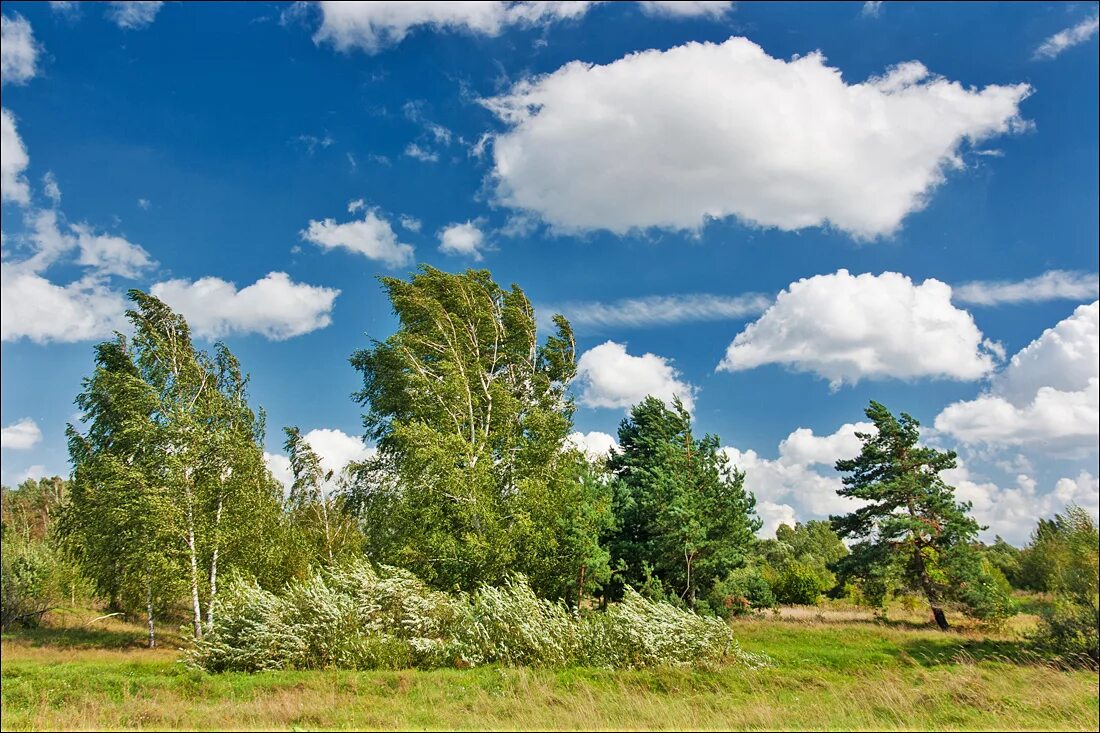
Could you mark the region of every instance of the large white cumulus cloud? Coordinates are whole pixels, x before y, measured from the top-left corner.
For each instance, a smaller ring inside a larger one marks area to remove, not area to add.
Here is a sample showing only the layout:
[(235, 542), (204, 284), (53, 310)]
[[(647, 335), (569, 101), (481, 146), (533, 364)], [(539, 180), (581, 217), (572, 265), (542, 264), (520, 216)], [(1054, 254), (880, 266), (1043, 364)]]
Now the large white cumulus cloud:
[(670, 49), (638, 52), (603, 66), (575, 61), (546, 76), (523, 81), (504, 94), (485, 101), (509, 127), (492, 143), (497, 200), (505, 205), (531, 212), (561, 231), (604, 230), (621, 233), (640, 228), (699, 229), (708, 219), (735, 216), (748, 223), (789, 230), (828, 224), (864, 239), (895, 231), (908, 213), (921, 208), (948, 168), (960, 166), (962, 146), (1022, 128), (1019, 105), (1031, 90), (1027, 84), (991, 85), (978, 90), (931, 74), (919, 61), (900, 64), (882, 76), (851, 84), (817, 52), (788, 60), (773, 58), (747, 38), (733, 37), (723, 43), (691, 43)]
[(719, 366), (719, 371), (741, 371), (767, 364), (783, 364), (796, 371), (811, 372), (828, 379), (834, 388), (869, 378), (911, 378), (934, 377), (973, 381), (992, 371), (998, 346), (986, 341), (969, 313), (951, 304), (951, 287), (932, 278), (917, 285), (900, 273), (852, 275), (842, 268), (837, 273), (806, 278), (791, 284), (762, 316), (736, 336)]
[(936, 418), (935, 428), (966, 442), (1000, 446), (1026, 446), (1041, 447), (1061, 452), (1089, 448), (1095, 451), (1100, 433), (1100, 327), (1098, 323), (1098, 302), (1078, 307), (1073, 313), (1012, 357), (1005, 369), (994, 377), (988, 391), (973, 400), (957, 402), (945, 408)]

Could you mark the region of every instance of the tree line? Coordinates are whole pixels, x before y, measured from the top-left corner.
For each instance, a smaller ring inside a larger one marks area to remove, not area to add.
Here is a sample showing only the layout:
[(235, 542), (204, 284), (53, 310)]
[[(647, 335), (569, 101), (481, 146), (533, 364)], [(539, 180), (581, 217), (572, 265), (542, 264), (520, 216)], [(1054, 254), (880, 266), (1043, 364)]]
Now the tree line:
[[(272, 477), (264, 462), (265, 415), (250, 403), (247, 374), (226, 345), (197, 349), (185, 320), (152, 295), (130, 290), (132, 335), (119, 334), (94, 348), (94, 367), (76, 399), (82, 423), (67, 430), (72, 473), (50, 505), (49, 528), (33, 532), (76, 563), (83, 581), (113, 608), (142, 612), (154, 645), (156, 620), (184, 603), (194, 637), (213, 627), (225, 576), (246, 577), (273, 590), (320, 567), (358, 560), (406, 568), (436, 590), (469, 592), (523, 575), (537, 595), (583, 608), (607, 608), (631, 589), (703, 614), (731, 615), (782, 603), (814, 602), (825, 592), (879, 605), (896, 593), (921, 594), (942, 629), (950, 607), (990, 621), (1014, 612), (1010, 581), (1019, 582), (1019, 558), (1002, 542), (987, 548), (976, 540), (981, 528), (940, 475), (956, 465), (956, 454), (922, 445), (917, 421), (872, 401), (865, 413), (876, 429), (861, 435), (862, 453), (835, 465), (844, 476), (842, 493), (859, 506), (844, 516), (779, 529), (774, 540), (756, 539), (761, 523), (743, 471), (729, 463), (717, 435), (697, 435), (684, 404), (648, 397), (633, 407), (618, 429), (618, 449), (592, 460), (569, 441), (575, 407), (569, 389), (576, 372), (576, 347), (569, 321), (556, 314), (550, 334), (540, 341), (533, 307), (520, 287), (502, 288), (485, 269), (453, 274), (424, 266), (408, 279), (380, 278), (399, 323), (393, 334), (355, 351), (349, 360), (363, 380), (353, 397), (363, 408), (364, 435), (378, 450), (337, 477), (325, 472), (315, 451), (294, 425), (284, 429), (293, 479), (288, 491)], [(4, 533), (32, 530), (15, 513), (25, 489), (5, 490)], [(1085, 512), (1074, 510), (1037, 530), (1032, 549), (1064, 530), (1056, 523), (1091, 521)], [(1064, 595), (1095, 616), (1095, 583)], [(1096, 559), (1096, 542), (1078, 541), (1068, 556)], [(5, 558), (5, 604), (16, 576)]]

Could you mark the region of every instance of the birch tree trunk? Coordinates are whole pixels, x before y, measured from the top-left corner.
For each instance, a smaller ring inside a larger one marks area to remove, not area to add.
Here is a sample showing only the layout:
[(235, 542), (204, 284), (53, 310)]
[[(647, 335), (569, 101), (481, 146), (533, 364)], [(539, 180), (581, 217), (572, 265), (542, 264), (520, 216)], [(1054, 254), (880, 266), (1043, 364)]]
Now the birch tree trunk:
[(151, 584), (147, 584), (147, 614), (148, 636), (148, 645), (150, 649), (157, 647), (156, 646), (153, 608), (152, 591)]

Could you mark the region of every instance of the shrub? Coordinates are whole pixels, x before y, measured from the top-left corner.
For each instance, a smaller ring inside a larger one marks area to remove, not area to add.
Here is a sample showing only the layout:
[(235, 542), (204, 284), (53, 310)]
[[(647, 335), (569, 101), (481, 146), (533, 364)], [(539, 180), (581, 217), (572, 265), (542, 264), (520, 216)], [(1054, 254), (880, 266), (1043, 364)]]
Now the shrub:
[(537, 598), (523, 578), (517, 576), (499, 587), (483, 586), (471, 594), (452, 595), (432, 590), (407, 571), (384, 566), (376, 569), (361, 561), (331, 569), (290, 585), (282, 594), (269, 593), (250, 581), (235, 578), (217, 602), (214, 626), (189, 655), (191, 663), (208, 671), (335, 668), (366, 669), (500, 664), (557, 667), (579, 665), (617, 668), (662, 665), (695, 665), (731, 661), (757, 666), (768, 663), (766, 658), (743, 652), (734, 640), (729, 626), (719, 619), (702, 617), (644, 597), (628, 588), (622, 603), (614, 604), (605, 612), (581, 613), (565, 605)]
[(776, 600), (783, 604), (792, 604), (811, 605), (816, 603), (824, 590), (822, 579), (813, 567), (798, 561), (790, 561), (782, 566), (777, 572), (773, 590)]
[(1100, 664), (1100, 633), (1100, 614), (1096, 604), (1081, 604), (1067, 598), (1056, 596), (1049, 608), (1043, 611), (1039, 628), (1032, 638), (1034, 646), (1046, 655), (1071, 666), (1084, 666), (1096, 670)]
[(733, 571), (724, 579), (716, 583), (708, 598), (710, 606), (720, 615), (727, 617), (748, 613), (754, 610), (776, 607), (776, 598), (769, 583), (756, 567), (747, 567)]

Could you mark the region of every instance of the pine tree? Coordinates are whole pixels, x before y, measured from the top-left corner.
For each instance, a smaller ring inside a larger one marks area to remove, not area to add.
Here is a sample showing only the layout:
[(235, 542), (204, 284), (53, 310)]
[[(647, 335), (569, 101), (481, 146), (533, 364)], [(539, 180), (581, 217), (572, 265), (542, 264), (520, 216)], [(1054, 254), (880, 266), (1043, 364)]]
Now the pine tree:
[(843, 576), (873, 578), (896, 574), (905, 588), (924, 594), (939, 628), (948, 629), (944, 606), (951, 600), (966, 605), (969, 590), (983, 583), (981, 561), (972, 545), (981, 527), (969, 516), (970, 504), (956, 502), (953, 488), (945, 483), (939, 474), (957, 465), (955, 451), (941, 451), (920, 444), (919, 423), (907, 413), (896, 419), (885, 406), (873, 401), (865, 412), (877, 429), (872, 433), (856, 433), (863, 443), (859, 457), (837, 461), (836, 470), (847, 473), (838, 494), (866, 503), (848, 515), (830, 518), (839, 537), (856, 540), (850, 555), (838, 563)]

